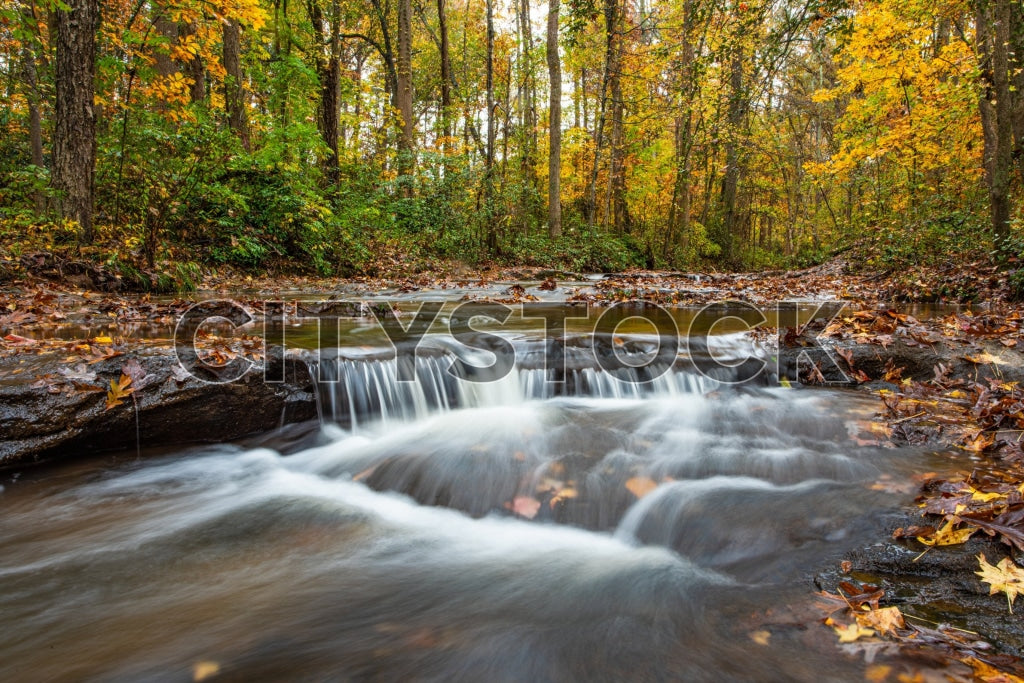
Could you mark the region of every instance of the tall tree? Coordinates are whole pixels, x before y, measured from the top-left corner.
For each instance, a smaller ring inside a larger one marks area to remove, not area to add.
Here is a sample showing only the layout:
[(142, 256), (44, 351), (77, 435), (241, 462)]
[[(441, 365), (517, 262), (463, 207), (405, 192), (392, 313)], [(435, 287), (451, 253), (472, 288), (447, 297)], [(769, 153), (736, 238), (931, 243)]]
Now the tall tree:
[(246, 107), (244, 85), (241, 69), (241, 28), (237, 19), (228, 17), (222, 21), (223, 63), (226, 74), (224, 85), (225, 91), (224, 98), (229, 127), (241, 141), (243, 148), (247, 151), (251, 151), (251, 142)]
[(412, 174), (414, 169), (414, 123), (412, 69), (411, 61), (412, 39), (412, 13), (411, 0), (398, 0), (398, 49), (397, 72), (397, 106), (401, 120), (401, 132), (399, 140), (399, 174), (404, 176), (403, 193), (406, 197), (411, 197), (413, 192)]
[(548, 223), (549, 236), (554, 239), (560, 236), (562, 227), (561, 194), (560, 186), (561, 166), (561, 103), (562, 96), (561, 75), (558, 38), (560, 5), (559, 0), (549, 0), (549, 8), (547, 21), (546, 52), (550, 86), (549, 111), (549, 146)]
[(99, 0), (69, 0), (55, 9), (54, 21), (56, 30), (55, 121), (53, 148), (53, 184), (59, 195), (57, 201), (60, 216), (78, 223), (78, 239), (81, 244), (90, 244), (93, 239), (93, 189), (96, 148), (96, 116), (94, 110), (96, 59), (96, 39), (101, 17)]
[(1012, 139), (1013, 135), (1009, 63), (1011, 12), (1011, 0), (978, 0), (976, 10), (976, 50), (980, 61), (983, 92), (978, 100), (984, 136), (984, 161), (989, 198), (991, 227), (995, 235), (1001, 237), (1008, 234), (1010, 221), (1010, 184), (1012, 164)]
[(486, 0), (486, 51), (485, 82), (487, 117), (485, 171), (483, 193), (486, 222), (486, 246), (493, 251), (498, 247), (497, 226), (491, 205), (494, 184), (493, 171), (495, 157), (496, 125), (495, 121), (496, 107), (494, 88), (494, 29), (493, 0)]
[(331, 0), (329, 15), (325, 18), (319, 0), (308, 0), (307, 9), (312, 26), (314, 40), (317, 48), (314, 52), (315, 65), (320, 86), (320, 99), (318, 107), (318, 127), (322, 137), (329, 150), (329, 154), (324, 163), (329, 180), (334, 184), (338, 183), (340, 173), (339, 156), (339, 108), (341, 53), (341, 9), (339, 0)]
[(452, 100), (451, 93), (453, 76), (452, 72), (446, 6), (445, 0), (437, 0), (439, 43), (441, 78), (441, 109), (440, 114), (442, 135), (444, 139), (442, 143), (442, 149), (447, 153), (452, 132), (451, 112)]
[[(41, 108), (42, 100), (38, 75), (35, 42), (33, 38), (28, 38), (23, 41), (21, 58), (26, 90), (26, 98), (28, 106), (31, 159), (33, 165), (39, 168), (43, 168), (45, 164), (43, 145)], [(46, 202), (45, 193), (41, 190), (37, 190), (33, 193), (36, 213), (42, 215), (46, 210)], [(30, 25), (34, 17), (34, 4), (28, 0), (22, 3), (22, 11), (23, 21), (26, 26)]]

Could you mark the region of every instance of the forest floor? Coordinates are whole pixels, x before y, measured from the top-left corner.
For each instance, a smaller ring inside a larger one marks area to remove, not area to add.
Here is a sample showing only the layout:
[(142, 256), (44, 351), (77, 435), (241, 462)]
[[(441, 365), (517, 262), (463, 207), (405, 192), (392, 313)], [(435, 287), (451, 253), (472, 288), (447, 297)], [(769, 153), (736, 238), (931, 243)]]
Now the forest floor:
[[(1024, 681), (1024, 631), (1017, 625), (1005, 630), (993, 646), (972, 630), (908, 619), (898, 605), (918, 600), (945, 601), (1017, 624), (1012, 612), (1014, 597), (1024, 590), (1024, 358), (1024, 306), (1017, 304), (1008, 272), (983, 262), (865, 274), (841, 259), (801, 271), (752, 274), (629, 272), (596, 277), (537, 268), (470, 268), (454, 265), (409, 276), (347, 278), (260, 277), (230, 272), (206, 274), (195, 296), (157, 296), (97, 290), (96, 272), (74, 261), (37, 253), (0, 269), (0, 361), (59, 352), (67, 369), (31, 378), (40, 392), (106, 391), (108, 406), (129, 396), (140, 371), (126, 362), (119, 379), (96, 387), (93, 363), (108, 363), (146, 341), (104, 333), (82, 340), (46, 333), (53, 326), (102, 324), (170, 329), (195, 298), (234, 297), (259, 312), (262, 300), (302, 295), (353, 300), (445, 291), (454, 299), (516, 303), (542, 301), (599, 304), (632, 301), (669, 306), (692, 306), (733, 299), (762, 304), (783, 300), (841, 300), (848, 304), (836, 318), (780, 333), (781, 344), (801, 346), (810, 335), (831, 345), (855, 383), (878, 397), (878, 415), (856, 438), (866, 444), (953, 449), (966, 453), (970, 468), (952, 474), (920, 473), (917, 500), (921, 517), (908, 516), (892, 538), (818, 577), (821, 616), (844, 647), (860, 648), (867, 657), (878, 642), (920, 658), (958, 663), (965, 680)], [(226, 361), (238, 354), (257, 356), (259, 340), (245, 338), (232, 341), (210, 340), (211, 351)], [(951, 304), (919, 319), (907, 313), (909, 303)], [(921, 366), (924, 351), (937, 360)], [(812, 371), (809, 383), (827, 378)], [(14, 375), (0, 377), (1, 382), (19, 381)], [(876, 670), (879, 681), (892, 672)]]

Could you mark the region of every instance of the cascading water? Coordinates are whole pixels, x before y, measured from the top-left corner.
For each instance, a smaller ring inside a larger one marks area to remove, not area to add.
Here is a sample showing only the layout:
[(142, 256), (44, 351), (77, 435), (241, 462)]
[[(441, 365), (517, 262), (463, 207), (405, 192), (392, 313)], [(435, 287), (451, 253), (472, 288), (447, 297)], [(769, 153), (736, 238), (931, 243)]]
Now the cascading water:
[(537, 365), (537, 345), (517, 340), (520, 359), (506, 376), (492, 383), (473, 383), (447, 372), (456, 355), (484, 366), (488, 352), (462, 352), (439, 339), (414, 364), (415, 382), (398, 382), (399, 361), (345, 348), (315, 364), (325, 424), (314, 445), (285, 453), (283, 436), (267, 435), (258, 446), (202, 448), (115, 466), (83, 465), (6, 480), (0, 498), (0, 609), (5, 627), (0, 649), (0, 680), (155, 680), (224, 679), (491, 681), (734, 680), (845, 680), (861, 676), (858, 662), (815, 651), (784, 633), (773, 636), (771, 649), (751, 643), (757, 610), (806, 595), (808, 586), (794, 579), (877, 533), (880, 496), (868, 485), (880, 476), (896, 476), (914, 463), (853, 443), (848, 431), (870, 406), (850, 393), (766, 388), (762, 377), (736, 389), (727, 380), (742, 377), (742, 368), (702, 374), (682, 365), (646, 383), (639, 369), (602, 369), (591, 351), (568, 353), (564, 372)]

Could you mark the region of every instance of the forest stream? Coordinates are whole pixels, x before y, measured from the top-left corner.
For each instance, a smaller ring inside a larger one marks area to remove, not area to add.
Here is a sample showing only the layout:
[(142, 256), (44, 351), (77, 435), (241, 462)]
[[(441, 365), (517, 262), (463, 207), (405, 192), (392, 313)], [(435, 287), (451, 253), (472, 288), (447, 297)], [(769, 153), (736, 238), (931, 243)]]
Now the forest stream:
[[(567, 349), (567, 371), (556, 384), (532, 362), (544, 345), (538, 336), (519, 330), (507, 338), (517, 354), (513, 369), (495, 382), (472, 382), (445, 371), (456, 358), (483, 363), (489, 351), (461, 346), (442, 335), (428, 335), (412, 368), (416, 382), (398, 382), (398, 361), (364, 343), (343, 346), (312, 361), (320, 422), (280, 429), (240, 444), (167, 449), (144, 457), (86, 458), (41, 468), (6, 472), (0, 480), (0, 610), (7, 628), (0, 649), (0, 680), (250, 680), (257, 676), (303, 680), (543, 681), (656, 680), (846, 680), (863, 678), (864, 658), (841, 653), (821, 626), (763, 626), (771, 610), (806, 601), (812, 574), (887, 533), (886, 518), (912, 501), (911, 473), (951, 467), (949, 456), (912, 448), (884, 449), (857, 436), (878, 402), (852, 390), (771, 387), (763, 378), (734, 386), (736, 377), (675, 368), (652, 380), (585, 364), (585, 347)], [(743, 357), (752, 341), (735, 333), (711, 336), (706, 352)]]

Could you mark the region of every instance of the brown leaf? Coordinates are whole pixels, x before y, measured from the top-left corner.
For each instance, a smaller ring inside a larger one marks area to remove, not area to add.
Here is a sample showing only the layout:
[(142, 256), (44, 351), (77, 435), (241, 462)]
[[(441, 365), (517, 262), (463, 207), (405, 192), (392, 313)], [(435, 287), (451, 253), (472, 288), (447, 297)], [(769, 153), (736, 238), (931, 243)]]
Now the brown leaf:
[(857, 622), (864, 627), (872, 628), (883, 634), (887, 634), (896, 630), (905, 628), (905, 624), (903, 616), (897, 607), (886, 607), (865, 612), (860, 612), (856, 613)]

